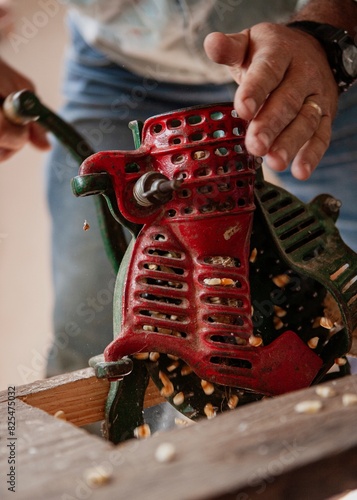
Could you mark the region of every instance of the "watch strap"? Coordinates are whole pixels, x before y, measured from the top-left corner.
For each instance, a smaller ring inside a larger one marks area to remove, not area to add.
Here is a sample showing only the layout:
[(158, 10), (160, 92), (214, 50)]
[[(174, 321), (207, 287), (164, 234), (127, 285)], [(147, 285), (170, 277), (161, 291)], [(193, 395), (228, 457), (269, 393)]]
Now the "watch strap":
[(348, 32), (342, 28), (338, 28), (329, 24), (323, 24), (318, 22), (312, 21), (303, 20), (301, 21), (294, 21), (286, 25), (288, 26), (297, 28), (310, 34), (316, 38), (324, 40), (329, 35), (332, 37), (338, 35), (344, 35), (348, 36)]
[(343, 45), (349, 45), (357, 48), (356, 44), (346, 30), (327, 24), (320, 23), (313, 21), (303, 20), (301, 21), (295, 21), (287, 24), (288, 27), (296, 28), (311, 35), (320, 42), (325, 51), (331, 68), (340, 91), (342, 92), (346, 90), (356, 81), (357, 75), (353, 77), (344, 71), (339, 60), (337, 53), (340, 52), (340, 57), (342, 58)]

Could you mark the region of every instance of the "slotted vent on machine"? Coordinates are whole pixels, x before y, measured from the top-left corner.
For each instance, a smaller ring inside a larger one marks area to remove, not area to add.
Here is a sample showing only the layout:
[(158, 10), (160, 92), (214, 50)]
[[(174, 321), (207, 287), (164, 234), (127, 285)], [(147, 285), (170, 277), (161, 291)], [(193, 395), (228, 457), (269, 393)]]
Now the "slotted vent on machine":
[[(142, 147), (150, 148), (151, 162), (150, 167), (169, 178), (182, 178), (183, 182), (170, 201), (159, 209), (138, 235), (126, 279), (131, 285), (124, 293), (125, 310), (131, 309), (133, 314), (122, 318), (118, 336), (106, 351), (107, 358), (112, 359), (146, 350), (163, 352), (180, 357), (202, 376), (221, 383), (232, 382), (238, 371), (252, 365), (241, 357), (241, 348), (247, 346), (252, 327), (249, 282), (249, 239), (254, 208), (254, 186), (255, 170), (260, 161), (247, 154), (244, 146), (245, 122), (239, 118), (230, 105), (218, 105), (211, 108), (206, 107), (152, 118), (144, 124)], [(224, 380), (217, 359), (227, 359)]]
[[(333, 360), (334, 353), (340, 354), (348, 349), (348, 332), (331, 336), (332, 341), (312, 324), (322, 313), (323, 287), (331, 292), (336, 300), (351, 308), (342, 318), (350, 331), (356, 323), (356, 266), (346, 248), (337, 237), (333, 217), (326, 213), (324, 202), (305, 205), (284, 190), (271, 185), (260, 178), (255, 182), (256, 172), (261, 170), (261, 160), (248, 154), (243, 144), (247, 123), (238, 117), (229, 103), (188, 109), (154, 117), (145, 122), (142, 132), (142, 143), (136, 151), (110, 152), (95, 155), (82, 165), (81, 176), (106, 172), (110, 177), (119, 211), (128, 222), (144, 226), (136, 237), (122, 289), (114, 306), (119, 312), (115, 326), (115, 338), (105, 351), (106, 361), (115, 361), (129, 355), (147, 352), (167, 353), (190, 365), (198, 377), (223, 386), (238, 387), (261, 394), (277, 394), (309, 385)], [(174, 190), (164, 203), (141, 205), (133, 194), (137, 184), (149, 172), (157, 172), (165, 179), (176, 182)], [(270, 300), (276, 291), (274, 280), (278, 274), (299, 273), (300, 287), (295, 289), (282, 288), (287, 304), (286, 316), (279, 318), (276, 306), (258, 322), (255, 305)], [(316, 350), (308, 347), (309, 339), (318, 335), (319, 346)], [(301, 300), (307, 302), (304, 312), (300, 314)], [(158, 361), (159, 370), (163, 371), (164, 362)], [(256, 250), (258, 258), (251, 259)]]

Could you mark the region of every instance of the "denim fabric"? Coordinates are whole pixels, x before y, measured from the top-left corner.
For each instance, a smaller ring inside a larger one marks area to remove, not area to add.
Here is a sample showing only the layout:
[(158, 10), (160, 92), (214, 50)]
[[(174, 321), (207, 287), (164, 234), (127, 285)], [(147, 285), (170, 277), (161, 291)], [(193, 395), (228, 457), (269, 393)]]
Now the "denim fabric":
[[(47, 194), (52, 226), (52, 259), (54, 290), (54, 342), (48, 358), (47, 376), (51, 376), (88, 366), (88, 358), (100, 353), (113, 338), (112, 323), (112, 300), (115, 277), (105, 253), (96, 217), (93, 198), (77, 198), (71, 193), (70, 180), (78, 173), (78, 166), (65, 149), (55, 141), (46, 165)], [(62, 117), (73, 124), (87, 139), (96, 151), (116, 149), (126, 150), (135, 148), (128, 125), (131, 120), (144, 120), (150, 116), (189, 106), (208, 103), (232, 101), (235, 86), (163, 84), (155, 80), (136, 76), (112, 63), (101, 54), (89, 47), (77, 33), (73, 31), (73, 42), (67, 61), (63, 92), (67, 101), (61, 111)], [(90, 228), (86, 233), (82, 229), (84, 220), (88, 221)]]

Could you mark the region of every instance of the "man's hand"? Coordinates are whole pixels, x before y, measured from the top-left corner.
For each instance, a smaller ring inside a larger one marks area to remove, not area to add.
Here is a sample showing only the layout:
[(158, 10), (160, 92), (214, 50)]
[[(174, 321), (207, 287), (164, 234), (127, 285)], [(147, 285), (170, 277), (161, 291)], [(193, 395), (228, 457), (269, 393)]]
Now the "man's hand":
[[(13, 125), (4, 115), (0, 104), (0, 161), (5, 161), (25, 145), (29, 141), (38, 148), (47, 150), (50, 146), (46, 136), (46, 132), (40, 125), (33, 123), (26, 126)], [(25, 89), (33, 91), (35, 86), (26, 78), (7, 65), (4, 61), (0, 60), (0, 99), (3, 100), (10, 94), (17, 91)]]
[(298, 30), (275, 24), (261, 23), (248, 30), (235, 34), (212, 33), (205, 38), (205, 49), (208, 57), (218, 63), (227, 65), (234, 79), (239, 85), (235, 95), (234, 106), (240, 117), (251, 120), (246, 135), (246, 147), (251, 154), (266, 157), (267, 164), (274, 170), (283, 171), (292, 162), (291, 172), (297, 179), (306, 180), (318, 164), (328, 147), (331, 136), (331, 125), (337, 109), (338, 89), (324, 51), (318, 42), (311, 36)]

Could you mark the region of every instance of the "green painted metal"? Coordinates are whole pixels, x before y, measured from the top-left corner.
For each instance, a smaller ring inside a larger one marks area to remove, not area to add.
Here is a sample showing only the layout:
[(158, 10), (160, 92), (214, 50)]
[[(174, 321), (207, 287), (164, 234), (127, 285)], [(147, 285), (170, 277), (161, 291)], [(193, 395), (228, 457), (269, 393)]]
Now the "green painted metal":
[[(107, 202), (102, 204), (104, 205), (106, 217), (104, 221), (106, 224), (102, 224), (101, 231), (103, 241), (107, 249), (108, 256), (112, 259), (114, 270), (118, 272), (120, 263), (127, 249), (127, 244), (122, 232), (122, 226), (127, 228), (133, 235), (137, 235), (141, 228), (139, 225), (132, 223), (123, 217), (118, 207), (115, 195), (112, 186), (111, 180), (108, 174), (104, 172), (102, 173), (95, 173), (82, 176), (77, 176), (72, 179), (71, 183), (73, 194), (78, 197), (94, 195), (102, 195), (102, 197), (95, 197), (103, 202), (103, 198)], [(102, 205), (99, 205), (99, 216), (102, 212)], [(115, 252), (113, 251), (118, 248)]]
[(340, 309), (343, 324), (346, 326), (336, 333), (323, 356), (325, 360), (345, 354), (350, 348), (352, 331), (357, 327), (357, 263), (356, 254), (343, 242), (335, 225), (335, 221), (338, 215), (339, 203), (331, 196), (322, 194), (307, 204), (303, 203), (294, 196), (282, 188), (264, 181), (261, 173), (256, 185), (256, 201), (265, 220), (268, 229), (274, 242), (285, 261), (293, 270), (317, 281), (333, 296)]
[(138, 149), (141, 145), (142, 137), (142, 133), (143, 123), (139, 121), (135, 120), (130, 122), (129, 123), (129, 127), (132, 131), (135, 149)]
[(133, 371), (121, 381), (112, 382), (106, 404), (106, 416), (103, 431), (105, 437), (115, 444), (119, 443), (134, 437), (134, 430), (138, 427), (144, 424), (143, 410), (145, 393), (149, 380), (149, 375), (144, 364), (134, 359), (133, 364), (134, 364)]

